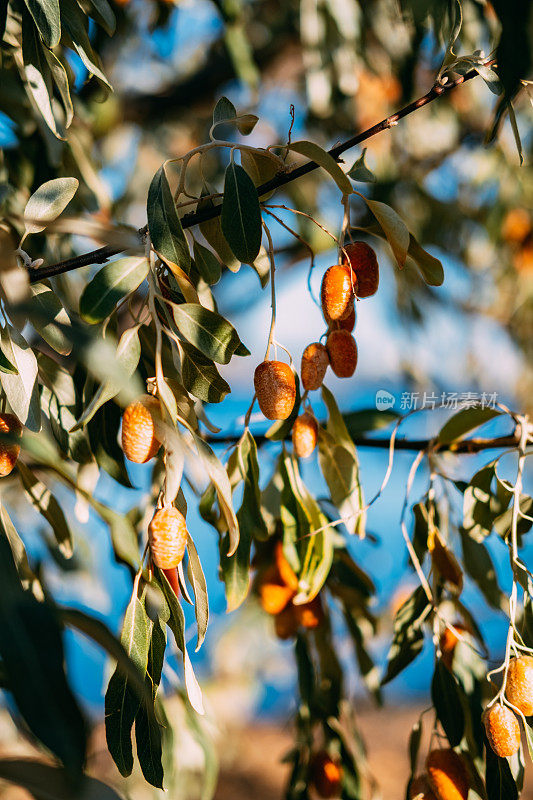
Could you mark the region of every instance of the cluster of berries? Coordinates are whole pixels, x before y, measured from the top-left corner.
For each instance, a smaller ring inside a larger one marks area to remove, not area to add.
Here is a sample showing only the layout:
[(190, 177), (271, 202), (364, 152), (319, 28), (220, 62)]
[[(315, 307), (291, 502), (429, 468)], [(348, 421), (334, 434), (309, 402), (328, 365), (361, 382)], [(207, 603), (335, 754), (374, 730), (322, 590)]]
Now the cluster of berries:
[[(352, 334), (356, 320), (354, 298), (366, 298), (376, 293), (379, 283), (379, 268), (375, 251), (366, 243), (359, 241), (345, 245), (341, 263), (329, 267), (324, 274), (321, 287), (321, 300), (323, 315), (328, 326), (325, 345), (316, 341), (306, 347), (301, 359), (301, 379), (303, 388), (306, 392), (320, 389), (329, 365), (337, 377), (344, 378), (351, 377), (355, 372), (358, 356), (357, 344)], [(255, 369), (254, 386), (261, 411), (268, 420), (286, 420), (293, 410), (296, 396), (296, 389), (293, 371), (287, 363), (274, 360), (265, 360)], [(292, 431), (292, 437), (295, 454), (301, 458), (309, 457), (316, 445), (318, 430), (316, 419), (310, 411), (306, 411), (295, 420)]]
[[(485, 710), (483, 717), (487, 738), (494, 752), (500, 757), (508, 757), (514, 755), (520, 747), (520, 727), (517, 717), (513, 710), (499, 701)], [(508, 666), (505, 688), (506, 700), (526, 717), (533, 715), (533, 656), (520, 656), (511, 659)]]
[(319, 595), (307, 603), (297, 604), (293, 602), (297, 594), (299, 585), (298, 578), (284, 555), (282, 542), (278, 541), (275, 546), (273, 560), (260, 574), (256, 583), (256, 588), (262, 608), (265, 612), (274, 617), (275, 630), (278, 638), (285, 640), (294, 637), (300, 629), (314, 629), (318, 627), (324, 618), (324, 612)]
[[(161, 446), (157, 433), (157, 426), (160, 419), (160, 403), (154, 396), (144, 395), (124, 409), (122, 427), (122, 448), (126, 458), (132, 462), (142, 464), (156, 456)], [(185, 517), (174, 505), (168, 505), (155, 511), (148, 529), (148, 537), (151, 559), (154, 564), (164, 571), (172, 585), (175, 586), (175, 568), (183, 561), (188, 535)]]

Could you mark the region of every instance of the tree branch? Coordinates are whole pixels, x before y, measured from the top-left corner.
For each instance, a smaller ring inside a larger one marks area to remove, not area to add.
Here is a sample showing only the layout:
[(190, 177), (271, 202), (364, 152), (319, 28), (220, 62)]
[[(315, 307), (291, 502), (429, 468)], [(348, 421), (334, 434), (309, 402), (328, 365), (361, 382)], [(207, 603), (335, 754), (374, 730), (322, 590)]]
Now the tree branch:
[[(418, 452), (422, 450), (431, 450), (435, 453), (449, 452), (462, 455), (479, 453), (488, 450), (496, 449), (500, 450), (517, 447), (519, 443), (519, 437), (516, 432), (510, 435), (491, 438), (473, 438), (440, 445), (433, 439), (396, 439), (394, 446), (394, 451), (401, 451)], [(388, 438), (381, 438), (361, 436), (351, 438), (357, 447), (363, 447), (373, 449), (390, 450), (390, 442)], [(204, 438), (210, 445), (230, 445), (238, 442), (240, 436), (236, 435), (221, 436), (211, 435)], [(275, 443), (275, 440), (268, 439), (265, 434), (256, 434), (254, 438), (258, 446), (269, 443)]]
[[(478, 75), (477, 70), (472, 70), (464, 75), (443, 84), (436, 83), (426, 94), (366, 130), (335, 146), (329, 150), (330, 155), (338, 161), (343, 153), (377, 134), (394, 126), (401, 120), (418, 109), (427, 105), (437, 98)], [(110, 246), (105, 246), (96, 250), (58, 262), (54, 264), (30, 271), (30, 282), (32, 283), (92, 264), (101, 264), (124, 251)], [(261, 197), (319, 168), (317, 162), (309, 161), (300, 166), (280, 173), (270, 180), (257, 187), (258, 196)], [(186, 229), (219, 216), (221, 212), (221, 204), (184, 215), (182, 219), (182, 227)], [(138, 232), (141, 237), (148, 231), (146, 226)]]

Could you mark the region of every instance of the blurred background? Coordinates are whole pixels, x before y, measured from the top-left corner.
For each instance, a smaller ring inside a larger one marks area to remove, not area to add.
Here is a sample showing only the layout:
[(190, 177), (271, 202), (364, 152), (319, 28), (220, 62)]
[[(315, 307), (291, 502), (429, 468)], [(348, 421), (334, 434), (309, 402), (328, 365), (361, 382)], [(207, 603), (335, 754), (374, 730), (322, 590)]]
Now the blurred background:
[[(70, 132), (69, 167), (84, 178), (77, 202), (98, 221), (145, 225), (147, 188), (161, 163), (207, 140), (215, 100), (225, 94), (238, 109), (261, 117), (248, 142), (261, 147), (286, 141), (293, 113), (292, 139), (310, 139), (328, 148), (385, 117), (430, 88), (443, 57), (443, 32), (431, 3), (384, 0), (180, 0), (175, 2), (115, 1), (118, 29), (112, 40), (96, 25), (90, 32), (115, 92), (104, 96), (76, 55), (68, 54), (80, 90), (78, 113)], [(422, 244), (444, 263), (445, 285), (428, 288), (413, 270), (398, 271), (386, 246), (375, 240), (381, 271), (380, 291), (357, 306), (358, 369), (352, 380), (326, 379), (343, 411), (370, 410), (379, 436), (390, 436), (390, 417), (376, 408), (376, 393), (384, 390), (392, 395), (391, 409), (401, 414), (432, 394), (450, 407), (420, 412), (402, 426), (401, 435), (419, 438), (434, 436), (460, 397), (488, 395), (516, 410), (532, 411), (533, 246), (531, 169), (520, 165), (514, 135), (507, 120), (490, 148), (483, 144), (497, 100), (479, 77), (368, 141), (365, 160), (375, 179), (356, 188), (395, 207)], [(205, 693), (207, 714), (199, 737), (185, 724), (183, 704), (174, 699), (175, 675), (165, 675), (169, 715), (175, 724), (175, 757), (181, 778), (171, 797), (200, 797), (203, 765), (222, 769), (216, 798), (279, 798), (287, 769), (279, 762), (291, 744), (288, 721), (295, 705), (295, 674), (290, 644), (276, 641), (271, 623), (254, 603), (226, 616), (224, 588), (217, 575), (218, 545), (216, 532), (200, 519), (194, 494), (188, 491), (189, 527), (197, 545), (210, 589), (211, 624), (204, 647), (192, 657)], [(66, 572), (36, 517), (15, 496), (7, 498), (32, 559), (40, 561), (47, 585), (59, 602), (94, 612), (118, 633), (131, 588), (130, 574), (113, 560), (107, 529), (68, 493), (56, 493), (68, 511), (76, 536), (76, 560)], [(433, 657), (431, 641), (414, 663), (384, 690), (384, 709), (374, 707), (354, 668), (350, 641), (340, 647), (372, 767), (382, 785), (384, 799), (400, 797), (408, 771), (407, 738), (421, 710), (428, 706)], [(369, 514), (367, 540), (351, 542), (351, 552), (376, 583), (375, 611), (384, 615), (370, 649), (381, 667), (390, 645), (392, 616), (417, 582), (409, 567), (399, 525), (407, 478), (415, 453), (399, 452), (390, 483)], [(279, 215), (311, 244), (317, 255), (308, 286), (309, 258), (300, 243), (272, 221), (277, 260), (278, 338), (298, 362), (305, 346), (325, 332), (317, 297), (323, 270), (337, 260), (331, 239), (311, 222), (282, 211)], [(233, 389), (222, 404), (207, 407), (208, 417), (226, 434), (238, 433), (251, 396), (253, 367), (262, 359), (270, 322), (270, 295), (251, 268), (243, 265), (237, 275), (227, 270), (213, 291), (221, 313), (232, 321), (252, 355), (220, 370)], [(84, 637), (67, 633), (69, 677), (95, 727), (89, 770), (125, 790), (106, 750), (103, 732), (103, 695), (110, 668), (105, 655)], [(337, 236), (343, 220), (337, 187), (315, 173), (280, 190), (275, 201), (306, 210)], [(53, 154), (40, 159), (37, 137), (0, 113), (0, 142), (7, 160), (32, 172), (35, 186), (49, 179)], [(489, 2), (465, 2), (463, 27), (455, 52), (489, 51), (500, 24)], [(468, 581), (462, 599), (478, 620), (495, 664), (501, 659), (507, 630), (506, 615), (488, 604), (478, 587)], [(124, 489), (103, 473), (95, 490), (98, 498), (124, 513), (139, 503), (151, 480), (150, 467), (131, 467), (132, 490)], [(365, 497), (377, 492), (387, 467), (387, 450), (363, 447), (359, 451)], [(464, 481), (498, 453), (487, 452), (477, 456), (447, 457), (447, 473)], [(507, 549), (500, 540), (488, 541), (502, 591), (510, 586)], [(526, 95), (516, 108), (525, 157), (532, 146), (531, 105)], [(2, 752), (28, 751), (5, 713), (0, 735)], [(315, 457), (304, 466), (304, 480), (320, 496), (322, 483)], [(212, 187), (220, 187), (224, 166), (214, 155), (203, 177)], [(268, 443), (260, 452), (262, 474), (267, 475), (280, 446)], [(68, 276), (72, 292), (80, 290), (95, 269), (88, 266)], [(130, 797), (153, 797), (159, 793), (141, 782), (128, 784)], [(424, 491), (428, 476), (421, 469), (410, 494), (414, 503)], [(487, 426), (486, 435), (507, 434), (510, 424), (498, 420)], [(364, 222), (363, 202), (354, 199), (351, 211), (353, 225)], [(515, 465), (511, 455), (501, 461), (501, 476), (512, 478)], [(63, 256), (63, 242), (51, 238), (49, 260)], [(0, 797), (23, 797), (22, 790), (4, 787)], [(73, 242), (80, 253), (95, 245), (80, 237)], [(253, 429), (262, 433), (265, 420), (252, 416)], [(525, 492), (533, 490), (531, 467), (525, 476)], [(192, 615), (186, 607), (191, 641), (195, 635)], [(349, 165), (362, 154), (356, 149), (345, 156)], [(325, 415), (319, 402), (312, 401), (317, 418)]]

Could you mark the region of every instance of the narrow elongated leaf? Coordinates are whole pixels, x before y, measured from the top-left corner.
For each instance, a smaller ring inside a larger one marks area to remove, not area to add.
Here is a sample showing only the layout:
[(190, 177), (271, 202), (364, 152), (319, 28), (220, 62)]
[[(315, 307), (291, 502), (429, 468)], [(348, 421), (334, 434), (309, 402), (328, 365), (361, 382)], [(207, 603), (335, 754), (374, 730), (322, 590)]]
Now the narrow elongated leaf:
[(41, 418), (37, 374), (38, 370), (36, 358), (31, 348), (19, 332), (8, 324), (1, 332), (0, 345), (2, 351), (7, 359), (16, 369), (17, 373), (0, 373), (0, 380), (10, 405), (13, 411), (23, 425), (33, 432), (39, 432), (41, 428)]
[(61, 138), (54, 115), (51, 102), (52, 98), (51, 72), (38, 34), (31, 18), (28, 13), (23, 13), (22, 20), (22, 50), (25, 74), (29, 91), (33, 100), (33, 105), (36, 111), (41, 114), (43, 119), (50, 130), (57, 138)]
[(111, 87), (107, 78), (102, 69), (99, 57), (92, 48), (87, 29), (88, 25), (88, 21), (84, 13), (74, 0), (61, 0), (60, 4), (61, 14), (61, 22), (62, 26), (68, 33), (71, 39), (75, 49), (89, 73), (95, 76), (103, 87), (110, 90)]
[[(117, 666), (109, 682), (105, 697), (105, 717), (106, 737), (108, 748), (121, 774), (126, 777), (131, 773), (133, 766), (133, 757), (131, 737), (132, 726), (141, 701), (139, 695), (135, 693), (127, 677)], [(124, 650), (142, 676), (146, 675), (149, 643), (149, 622), (143, 602), (134, 591), (126, 612), (121, 639)]]
[(72, 534), (60, 505), (52, 493), (34, 474), (27, 466), (20, 461), (17, 466), (26, 493), (35, 509), (44, 517), (51, 527), (60, 550), (65, 558), (71, 558), (73, 551), (73, 543)]
[(485, 741), (486, 761), (486, 773), (485, 780), (487, 796), (488, 800), (518, 800), (519, 795), (516, 784), (510, 769), (509, 764), (506, 758), (498, 757), (494, 752), (488, 741)]
[(192, 432), (195, 445), (198, 453), (211, 480), (214, 485), (219, 504), (227, 524), (230, 541), (230, 547), (227, 554), (231, 556), (236, 550), (239, 540), (239, 528), (237, 519), (232, 502), (232, 488), (226, 471), (208, 444), (201, 439), (196, 433)]
[(57, 295), (48, 287), (43, 284), (33, 284), (31, 290), (33, 295), (30, 306), (34, 313), (30, 313), (30, 321), (41, 336), (53, 349), (61, 355), (69, 355), (72, 349), (72, 344), (67, 335), (65, 330), (70, 324), (70, 319)]
[(298, 141), (290, 144), (289, 149), (306, 157), (318, 164), (330, 174), (337, 184), (339, 188), (344, 195), (351, 194), (353, 191), (350, 181), (339, 165), (331, 155), (318, 145), (313, 142), (305, 141)]
[(24, 212), (25, 228), (27, 233), (37, 233), (44, 230), (48, 224), (56, 219), (65, 209), (76, 193), (79, 185), (78, 179), (70, 177), (52, 179), (44, 183), (32, 194), (27, 203)]
[(0, 536), (0, 577), (3, 589), (0, 595), (0, 654), (9, 687), (19, 712), (34, 735), (63, 762), (72, 779), (79, 782), (81, 779), (86, 747), (86, 727), (80, 710), (67, 682), (64, 669), (64, 651), (60, 628), (53, 609), (45, 603), (37, 602), (31, 594), (22, 590), (8, 540)]
[(412, 234), (410, 234), (408, 253), (409, 258), (411, 258), (416, 265), (426, 283), (432, 286), (441, 286), (444, 280), (444, 272), (442, 263), (423, 248)]
[[(116, 358), (121, 367), (123, 375), (129, 377), (135, 372), (140, 358), (141, 350), (138, 331), (139, 327), (135, 326), (124, 331), (118, 344)], [(107, 402), (115, 397), (122, 390), (123, 382), (110, 378), (98, 388), (91, 401), (84, 410), (73, 430), (80, 428), (92, 419), (96, 412)]]
[(67, 73), (64, 65), (52, 50), (44, 49), (44, 55), (50, 69), (51, 75), (55, 83), (63, 104), (65, 112), (65, 126), (68, 130), (72, 122), (74, 112)]
[(442, 444), (448, 444), (462, 438), (468, 433), (501, 413), (499, 410), (489, 407), (474, 406), (462, 409), (451, 417), (445, 424), (438, 434), (438, 441)]
[(477, 541), (466, 531), (462, 528), (461, 537), (463, 556), (463, 563), (467, 573), (477, 585), (488, 603), (494, 608), (501, 609), (504, 604), (504, 596), (499, 586), (494, 563), (486, 546), (481, 542)]
[(197, 550), (192, 538), (189, 533), (187, 542), (188, 562), (188, 576), (193, 588), (195, 600), (195, 612), (197, 624), (197, 640), (196, 651), (199, 650), (204, 640), (208, 625), (209, 615), (209, 610), (207, 588), (206, 582)]
[(59, 0), (25, 0), (26, 5), (44, 42), (48, 48), (53, 48), (59, 44), (61, 32), (60, 15)]
[(191, 264), (190, 252), (180, 220), (177, 213), (174, 201), (165, 172), (164, 163), (156, 173), (149, 188), (147, 204), (148, 226), (151, 240), (156, 251), (177, 265), (188, 274)]
[(362, 195), (359, 196), (364, 200), (381, 227), (391, 247), (399, 267), (402, 268), (405, 264), (406, 259), (410, 243), (410, 234), (404, 222), (394, 209), (380, 201), (371, 200)]
[(30, 567), (26, 551), (24, 544), (15, 527), (4, 505), (0, 504), (0, 536), (6, 538), (9, 544), (16, 567), (21, 580), (31, 582), (35, 577)]
[(119, 259), (106, 265), (100, 270), (96, 274), (84, 289), (80, 299), (80, 314), (87, 322), (94, 324), (103, 321), (114, 309), (119, 301), (138, 288), (148, 275), (149, 265), (146, 257), (135, 256)]
[(0, 39), (2, 39), (4, 35), (6, 27), (8, 6), (9, 0), (0, 0)]
[(113, 11), (107, 0), (89, 0), (91, 8), (91, 15), (104, 29), (112, 37), (116, 27), (116, 19)]
[(159, 789), (163, 789), (162, 740), (162, 728), (155, 714), (157, 691), (160, 683), (166, 644), (166, 631), (158, 617), (152, 624), (147, 666), (146, 685), (150, 695), (152, 713), (149, 714), (145, 704), (141, 704), (135, 719), (135, 734), (138, 759), (144, 776), (147, 782)]
[(203, 353), (208, 358), (221, 364), (228, 364), (233, 354), (249, 356), (249, 351), (243, 345), (234, 327), (222, 316), (200, 305), (185, 303), (174, 307), (173, 312), (176, 325), (179, 331), (187, 341)]
[(431, 687), (432, 701), (451, 747), (458, 746), (464, 734), (465, 720), (460, 694), (461, 690), (452, 674), (439, 658), (436, 664)]
[(193, 251), (194, 259), (196, 267), (201, 276), (208, 284), (213, 285), (219, 282), (221, 275), (221, 264), (212, 251), (195, 241)]
[(185, 620), (182, 608), (164, 573), (158, 570), (159, 579), (169, 608), (169, 615), (168, 624), (173, 633), (178, 649), (182, 652), (184, 660), (184, 668), (185, 684), (189, 701), (196, 712), (203, 715), (204, 712), (202, 693), (196, 678), (190, 658), (188, 654), (185, 642)]
[(125, 462), (123, 451), (118, 442), (118, 437), (122, 416), (120, 408), (114, 403), (107, 403), (101, 407), (87, 424), (87, 432), (91, 450), (98, 467), (104, 470), (116, 481), (127, 488), (132, 488)]
[(383, 686), (389, 682), (408, 666), (420, 653), (424, 644), (423, 622), (427, 615), (429, 603), (422, 587), (418, 587), (397, 612), (394, 622), (394, 632), (393, 641), (387, 659), (387, 669), (381, 682)]
[(244, 263), (252, 264), (258, 255), (261, 245), (262, 231), (261, 212), (257, 192), (252, 180), (243, 168), (232, 161), (228, 166), (225, 173), (224, 194), (221, 215), (221, 223), (222, 231), (233, 253), (238, 260)]
[(181, 342), (182, 358), (182, 377), (183, 383), (188, 392), (204, 402), (220, 403), (231, 390), (229, 385), (220, 375), (213, 361), (187, 342)]

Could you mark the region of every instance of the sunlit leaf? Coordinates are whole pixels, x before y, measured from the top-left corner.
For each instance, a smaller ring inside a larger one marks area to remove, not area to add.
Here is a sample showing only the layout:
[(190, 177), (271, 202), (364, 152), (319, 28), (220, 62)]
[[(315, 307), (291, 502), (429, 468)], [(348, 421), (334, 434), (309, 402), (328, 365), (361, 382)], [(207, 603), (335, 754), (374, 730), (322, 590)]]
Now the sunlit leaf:
[(227, 364), (233, 355), (248, 355), (249, 351), (243, 345), (234, 327), (222, 316), (200, 305), (185, 303), (174, 307), (173, 312), (177, 328), (187, 341), (199, 350), (208, 358), (221, 364)]
[(257, 193), (252, 180), (241, 166), (232, 161), (226, 169), (221, 217), (222, 230), (233, 253), (241, 262), (252, 264), (259, 253), (262, 235), (261, 213)]
[(52, 48), (58, 45), (61, 33), (60, 16), (59, 0), (25, 0), (26, 5), (47, 47)]
[(289, 149), (302, 155), (318, 164), (330, 174), (337, 184), (343, 195), (351, 194), (353, 190), (349, 179), (335, 160), (330, 154), (314, 142), (304, 141), (296, 141), (289, 144)]
[(163, 164), (156, 173), (149, 188), (147, 204), (148, 226), (153, 246), (156, 251), (188, 273), (190, 269), (191, 262), (188, 244), (179, 218)]
[(22, 424), (26, 426), (30, 431), (39, 432), (41, 428), (41, 418), (37, 374), (38, 370), (36, 358), (31, 348), (19, 332), (11, 326), (7, 325), (1, 332), (0, 347), (7, 360), (17, 369), (17, 373), (0, 373), (0, 380), (10, 406)]
[(113, 312), (118, 302), (138, 288), (148, 275), (149, 265), (146, 257), (135, 256), (119, 259), (108, 264), (98, 271), (92, 279), (86, 286), (80, 298), (80, 314), (87, 322), (94, 324), (102, 321)]
[(27, 233), (37, 233), (45, 229), (47, 224), (55, 220), (64, 210), (76, 193), (80, 182), (74, 177), (52, 179), (42, 184), (31, 196), (26, 205), (24, 212), (25, 228)]

